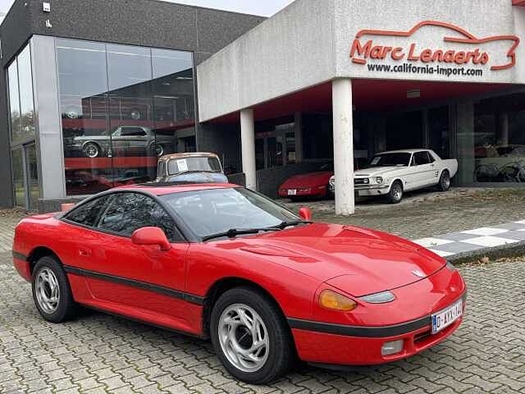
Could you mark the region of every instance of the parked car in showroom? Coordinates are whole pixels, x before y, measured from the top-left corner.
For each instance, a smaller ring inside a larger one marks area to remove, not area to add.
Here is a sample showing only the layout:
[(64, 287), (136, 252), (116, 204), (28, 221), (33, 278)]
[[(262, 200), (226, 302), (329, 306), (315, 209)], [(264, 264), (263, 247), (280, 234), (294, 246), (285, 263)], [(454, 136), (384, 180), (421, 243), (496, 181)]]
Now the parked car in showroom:
[(166, 185), (153, 183), (117, 188), (89, 197), (65, 213), (43, 214), (25, 218), (16, 226), (12, 252), (14, 265), (19, 274), (32, 284), (32, 292), (37, 311), (47, 322), (60, 323), (76, 316), (80, 305), (210, 340), (220, 361), (235, 378), (253, 384), (268, 384), (293, 368), (296, 359), (320, 365), (367, 365), (387, 363), (413, 356), (443, 341), (460, 326), (465, 308), (466, 286), (459, 272), (446, 260), (421, 246), (393, 235), (353, 226), (312, 222), (309, 208), (301, 208), (298, 215), (259, 193), (231, 184)]
[[(433, 151), (429, 149), (409, 149), (384, 152), (374, 155), (367, 167), (354, 173), (354, 188), (357, 196), (384, 196), (392, 203), (399, 203), (402, 199), (405, 192), (436, 186), (442, 191), (446, 191), (450, 188), (451, 178), (455, 176), (458, 168), (458, 163), (456, 159), (442, 159)], [(330, 180), (330, 190), (335, 193), (335, 175)]]
[(120, 126), (112, 130), (107, 130), (98, 135), (85, 135), (75, 136), (72, 141), (66, 148), (70, 152), (78, 151), (90, 158), (118, 156), (124, 155), (125, 156), (134, 155), (161, 156), (165, 153), (171, 152), (173, 148), (173, 135), (164, 135), (156, 133), (151, 128), (140, 126)]
[(167, 183), (171, 182), (188, 183), (225, 183), (229, 181), (224, 173), (220, 159), (215, 153), (207, 152), (185, 152), (181, 153), (176, 153), (162, 156), (158, 159), (157, 168), (157, 177), (154, 182)]
[(280, 198), (288, 198), (293, 201), (297, 201), (301, 199), (312, 198), (323, 198), (332, 196), (329, 190), (329, 181), (333, 173), (333, 163), (326, 163), (319, 167), (318, 171), (295, 175), (287, 179), (279, 186), (278, 193)]

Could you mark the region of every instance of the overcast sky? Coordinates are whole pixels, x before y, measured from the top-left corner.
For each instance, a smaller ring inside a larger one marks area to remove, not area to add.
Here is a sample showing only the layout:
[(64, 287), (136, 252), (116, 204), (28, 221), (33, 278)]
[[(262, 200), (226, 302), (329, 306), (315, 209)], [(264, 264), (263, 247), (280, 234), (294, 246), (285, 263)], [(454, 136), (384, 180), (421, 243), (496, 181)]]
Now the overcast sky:
[[(274, 14), (294, 0), (164, 0), (172, 2), (206, 7), (258, 15), (269, 16)], [(0, 0), (0, 13), (7, 13), (14, 0)]]

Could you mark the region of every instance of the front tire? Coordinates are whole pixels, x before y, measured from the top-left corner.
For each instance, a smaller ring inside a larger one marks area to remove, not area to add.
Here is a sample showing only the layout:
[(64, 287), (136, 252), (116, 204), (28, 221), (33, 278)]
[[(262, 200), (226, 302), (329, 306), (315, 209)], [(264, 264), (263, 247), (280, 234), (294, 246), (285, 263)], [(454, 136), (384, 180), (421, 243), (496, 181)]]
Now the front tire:
[(448, 170), (444, 170), (441, 175), (439, 181), (438, 185), (438, 189), (443, 192), (448, 191), (450, 188), (451, 183), (450, 176)]
[(290, 331), (278, 307), (265, 296), (259, 292), (246, 288), (234, 288), (221, 295), (212, 310), (210, 326), (212, 343), (220, 361), (232, 376), (239, 380), (252, 384), (266, 384), (283, 375), (293, 363), (295, 354)]
[(399, 181), (395, 181), (391, 186), (390, 190), (387, 196), (388, 201), (393, 204), (397, 204), (398, 203), (402, 200), (403, 194), (403, 187), (401, 182)]
[(83, 147), (83, 151), (86, 156), (90, 158), (95, 158), (99, 156), (100, 154), (101, 149), (100, 148), (97, 144), (92, 142), (87, 142)]
[(48, 321), (55, 323), (59, 323), (67, 320), (74, 316), (77, 310), (77, 306), (73, 298), (68, 279), (60, 263), (53, 256), (46, 256), (39, 259), (33, 272), (32, 285), (32, 292), (34, 301), (37, 309), (41, 316)]

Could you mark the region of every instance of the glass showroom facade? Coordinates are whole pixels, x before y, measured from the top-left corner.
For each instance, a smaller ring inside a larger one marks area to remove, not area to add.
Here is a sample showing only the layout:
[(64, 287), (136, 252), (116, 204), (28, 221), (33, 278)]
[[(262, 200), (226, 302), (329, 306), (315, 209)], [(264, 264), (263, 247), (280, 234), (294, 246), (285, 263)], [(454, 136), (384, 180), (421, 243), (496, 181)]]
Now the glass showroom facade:
[(195, 110), (192, 52), (187, 52), (65, 39), (56, 39), (56, 53), (65, 168), (66, 192), (68, 196), (89, 194), (122, 184), (151, 180), (156, 176), (156, 158), (163, 154), (175, 152), (181, 143), (184, 150), (194, 150), (194, 138), (177, 141), (176, 131), (193, 127), (195, 122)]
[[(193, 54), (190, 52), (48, 37), (37, 37), (32, 39), (7, 68), (11, 157), (16, 205), (36, 209), (38, 200), (45, 185), (39, 184), (39, 161), (59, 161), (59, 167), (64, 169), (65, 196), (89, 195), (119, 185), (152, 180), (156, 175), (157, 156), (168, 153), (195, 150), (195, 99)], [(55, 66), (55, 87), (42, 91), (34, 84), (33, 71), (38, 75), (43, 75), (39, 67)], [(59, 134), (62, 142), (60, 157), (46, 157), (44, 145), (54, 143), (45, 137), (54, 133)], [(34, 108), (58, 108), (59, 116), (39, 119)], [(42, 60), (43, 48), (38, 45), (51, 40), (55, 52)], [(38, 61), (31, 62), (31, 52), (37, 53)], [(56, 100), (56, 105), (50, 105), (49, 100)]]

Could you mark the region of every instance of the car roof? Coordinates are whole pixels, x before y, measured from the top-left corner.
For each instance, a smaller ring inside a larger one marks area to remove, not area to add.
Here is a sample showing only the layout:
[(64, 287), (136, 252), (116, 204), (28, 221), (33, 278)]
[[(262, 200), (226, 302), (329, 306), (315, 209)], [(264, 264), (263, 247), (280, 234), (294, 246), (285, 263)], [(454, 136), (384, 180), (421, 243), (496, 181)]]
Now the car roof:
[(161, 156), (158, 161), (166, 161), (175, 159), (179, 159), (195, 157), (199, 157), (218, 158), (218, 155), (214, 153), (208, 152), (183, 152), (179, 153), (173, 153)]
[(429, 151), (431, 150), (424, 148), (420, 148), (422, 149), (406, 149), (396, 150), (381, 152), (376, 153), (376, 155), (386, 154), (395, 153), (412, 153), (424, 151)]
[(239, 185), (227, 183), (205, 183), (201, 184), (187, 183), (159, 183), (153, 183), (130, 185), (121, 186), (113, 189), (116, 190), (144, 191), (158, 196), (176, 193), (196, 191), (216, 189), (223, 189), (240, 187)]

